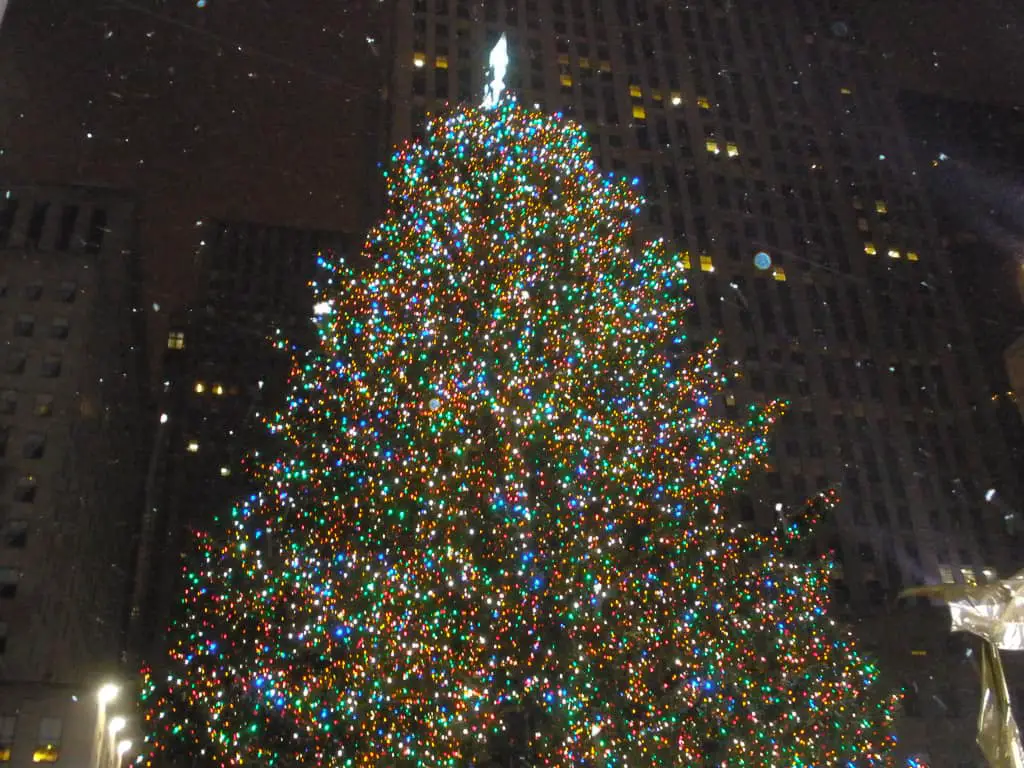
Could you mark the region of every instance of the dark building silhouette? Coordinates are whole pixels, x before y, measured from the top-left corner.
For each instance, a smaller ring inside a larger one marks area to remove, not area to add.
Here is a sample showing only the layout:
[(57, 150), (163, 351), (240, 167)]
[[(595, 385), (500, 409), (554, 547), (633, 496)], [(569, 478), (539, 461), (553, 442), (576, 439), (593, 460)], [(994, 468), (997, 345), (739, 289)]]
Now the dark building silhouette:
[(836, 606), (881, 655), (893, 679), (913, 691), (903, 729), (909, 750), (931, 751), (943, 765), (972, 764), (976, 682), (963, 646), (947, 642), (948, 620), (939, 609), (895, 604), (897, 591), (915, 583), (982, 580), (1020, 568), (1021, 539), (1012, 537), (1002, 510), (984, 499), (997, 484), (1005, 506), (1019, 506), (1022, 488), (991, 398), (990, 378), (971, 331), (965, 302), (897, 101), (843, 3), (672, 3), (659, 0), (512, 0), (479, 4), (463, 0), (398, 0), (393, 33), (394, 65), (389, 93), (393, 144), (421, 133), (425, 116), (454, 101), (480, 102), (487, 51), (503, 32), (510, 42), (509, 86), (523, 102), (566, 114), (587, 127), (600, 167), (637, 177), (646, 185), (648, 232), (668, 235), (689, 258), (696, 338), (723, 334), (729, 359), (740, 359), (748, 375), (733, 401), (787, 398), (793, 407), (777, 432), (777, 460), (744, 506), (753, 524), (770, 525), (777, 506), (837, 483), (845, 500), (820, 543), (836, 550)]
[(95, 694), (105, 682), (125, 679), (123, 664), (131, 559), (142, 496), (141, 479), (146, 448), (144, 337), (138, 303), (138, 254), (135, 249), (136, 205), (132, 197), (112, 190), (75, 187), (2, 187), (0, 203), (0, 479), (0, 760), (20, 767), (42, 762), (99, 765), (113, 764), (115, 746), (108, 721), (118, 712), (112, 700), (103, 706)]
[(236, 222), (213, 222), (200, 227), (199, 262), (207, 284), (201, 303), (172, 325), (168, 332), (156, 438), (148, 474), (145, 531), (134, 600), (138, 620), (132, 624), (132, 652), (147, 659), (157, 658), (164, 630), (175, 617), (183, 553), (188, 553), (190, 532), (209, 529), (215, 516), (228, 514), (232, 504), (254, 492), (242, 462), (262, 445), (265, 432), (258, 417), (282, 407), (290, 361), (287, 352), (274, 349), (273, 339), (282, 338), (301, 347), (311, 343), (313, 304), (308, 282), (313, 279), (318, 252), (350, 253), (353, 240), (342, 234)]

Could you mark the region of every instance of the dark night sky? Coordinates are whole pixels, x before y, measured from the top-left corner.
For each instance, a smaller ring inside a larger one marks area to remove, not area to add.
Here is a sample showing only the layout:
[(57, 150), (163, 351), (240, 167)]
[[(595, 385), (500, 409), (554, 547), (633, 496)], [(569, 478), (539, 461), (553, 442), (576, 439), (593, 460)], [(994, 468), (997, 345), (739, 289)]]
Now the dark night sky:
[[(371, 13), (385, 14), (391, 2), (375, 0), (209, 0), (202, 10), (191, 0), (12, 0), (0, 38), (0, 177), (16, 182), (97, 183), (136, 190), (142, 203), (142, 247), (146, 264), (146, 303), (163, 307), (152, 322), (154, 337), (160, 337), (167, 311), (183, 307), (194, 293), (194, 221), (209, 216), (361, 232), (369, 221), (368, 194), (385, 139), (379, 85), (389, 63)], [(1024, 104), (1024, 57), (1018, 55), (1024, 12), (1006, 0), (879, 0), (858, 6), (858, 24), (885, 68), (907, 87)]]

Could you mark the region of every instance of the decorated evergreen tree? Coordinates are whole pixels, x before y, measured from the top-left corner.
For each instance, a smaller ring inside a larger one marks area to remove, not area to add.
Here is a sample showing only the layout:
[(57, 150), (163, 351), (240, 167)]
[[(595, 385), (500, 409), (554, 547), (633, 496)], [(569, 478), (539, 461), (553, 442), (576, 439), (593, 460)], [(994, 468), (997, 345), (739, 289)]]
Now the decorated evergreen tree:
[(480, 108), (458, 108), (429, 124), (425, 139), (402, 147), (387, 170), (388, 213), (365, 241), (368, 268), (357, 274), (329, 254), (321, 255), (322, 278), (314, 287), (319, 346), (295, 355), (290, 398), (268, 425), (279, 451), (251, 468), (261, 492), (235, 506), (217, 531), (201, 537), (185, 583), (184, 618), (171, 629), (169, 654), (146, 681), (149, 763), (183, 753), (210, 765), (440, 767), (505, 764), (536, 766), (862, 766), (890, 764), (895, 696), (877, 690), (877, 670), (828, 614), (829, 561), (800, 562), (789, 549), (835, 501), (828, 494), (809, 500), (798, 516), (770, 532), (755, 532), (729, 518), (729, 500), (765, 459), (770, 428), (782, 405), (751, 406), (736, 420), (715, 405), (733, 374), (715, 369), (716, 344), (694, 352), (685, 335), (687, 260), (660, 241), (641, 242), (632, 228), (643, 202), (631, 183), (597, 172), (581, 127), (501, 97)]

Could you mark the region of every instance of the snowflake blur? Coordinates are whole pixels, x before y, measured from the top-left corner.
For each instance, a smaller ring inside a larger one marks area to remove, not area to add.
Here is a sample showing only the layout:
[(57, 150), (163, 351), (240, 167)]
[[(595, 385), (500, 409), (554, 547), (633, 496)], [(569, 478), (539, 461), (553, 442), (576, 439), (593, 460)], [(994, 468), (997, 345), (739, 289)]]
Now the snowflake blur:
[(781, 404), (746, 408), (739, 420), (720, 414), (715, 401), (731, 377), (715, 368), (716, 344), (694, 352), (686, 334), (685, 262), (661, 241), (640, 242), (631, 226), (643, 202), (632, 184), (597, 172), (582, 128), (561, 118), (526, 109), (507, 96), (489, 109), (459, 108), (429, 124), (425, 139), (402, 147), (387, 173), (389, 210), (365, 243), (370, 268), (356, 274), (331, 255), (321, 255), (322, 278), (314, 288), (319, 347), (294, 356), (290, 400), (268, 424), (280, 451), (252, 468), (261, 492), (235, 507), (216, 534), (202, 535), (186, 578), (182, 619), (171, 632), (169, 655), (145, 681), (150, 764), (179, 753), (222, 765), (464, 767), (515, 754), (533, 766), (889, 766), (894, 696), (876, 692), (877, 670), (827, 614), (829, 561), (796, 562), (792, 549), (835, 500), (829, 493), (809, 500), (789, 523), (762, 534), (732, 521), (728, 500), (767, 455), (769, 426), (782, 414)]

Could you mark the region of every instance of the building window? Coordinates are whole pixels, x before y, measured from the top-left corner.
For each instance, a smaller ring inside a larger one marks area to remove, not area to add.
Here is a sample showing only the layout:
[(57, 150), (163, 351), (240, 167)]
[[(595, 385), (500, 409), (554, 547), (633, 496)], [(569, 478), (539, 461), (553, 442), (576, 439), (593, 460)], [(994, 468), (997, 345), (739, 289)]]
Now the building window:
[(635, 119), (642, 120), (646, 120), (646, 110), (644, 106), (640, 105), (633, 105), (632, 110), (632, 114)]
[(14, 494), (15, 501), (26, 503), (33, 503), (38, 489), (38, 486), (34, 476), (27, 475), (19, 478), (15, 485)]
[(908, 261), (915, 262), (919, 261), (919, 256), (916, 252), (908, 251), (906, 255)]
[(419, 68), (424, 68), (426, 61), (426, 55), (420, 52), (413, 53), (413, 63), (414, 67)]
[(62, 359), (59, 355), (47, 354), (43, 359), (41, 363), (41, 374), (47, 378), (55, 378), (60, 375), (62, 366)]
[(68, 280), (64, 280), (59, 283), (57, 290), (57, 297), (59, 301), (66, 303), (73, 303), (77, 292), (77, 287), (75, 282)]
[(697, 105), (700, 109), (708, 110), (712, 107), (708, 98), (704, 96), (698, 96), (696, 101)]
[(4, 534), (4, 542), (6, 546), (19, 549), (23, 548), (27, 545), (28, 522), (25, 520), (16, 520), (8, 521)]
[[(14, 741), (17, 719), (17, 715), (0, 715), (0, 762), (10, 762), (11, 758), (11, 753)], [(6, 622), (0, 622), (0, 655), (6, 650), (7, 626)]]
[(190, 453), (197, 453), (199, 450), (199, 445), (198, 441), (194, 440), (190, 440), (186, 446), (186, 450)]
[(23, 447), (23, 456), (27, 459), (41, 459), (45, 451), (45, 435), (41, 433), (30, 433), (26, 438)]
[(15, 413), (17, 404), (17, 392), (13, 390), (5, 390), (0, 393), (0, 414), (7, 415), (11, 415)]
[(737, 144), (732, 142), (728, 142), (726, 146), (727, 146), (727, 155), (731, 158), (738, 157), (740, 153), (739, 152)]
[(713, 139), (707, 139), (706, 142), (706, 148), (708, 152), (716, 155), (720, 153), (720, 149), (717, 141)]
[(9, 374), (15, 375), (24, 373), (27, 360), (27, 355), (21, 351), (12, 349), (8, 351), (5, 360), (4, 367), (4, 371)]
[(772, 272), (772, 275), (775, 280), (779, 282), (785, 282), (787, 278), (785, 271), (782, 267), (775, 267)]
[(27, 313), (22, 313), (17, 316), (14, 325), (14, 334), (20, 337), (29, 337), (33, 334), (35, 322), (35, 316)]
[(876, 213), (883, 215), (888, 213), (887, 203), (882, 200), (876, 200), (875, 203)]
[(53, 319), (50, 330), (52, 339), (68, 339), (70, 328), (70, 324), (67, 318), (59, 317)]
[(16, 568), (10, 567), (0, 567), (0, 598), (13, 598), (16, 596), (18, 584), (20, 583), (21, 574)]
[(869, 241), (864, 244), (864, 250), (865, 254), (870, 255), (876, 255), (877, 251), (875, 245)]
[(53, 396), (48, 394), (36, 394), (33, 410), (34, 415), (38, 417), (48, 417), (52, 415), (53, 403)]
[(167, 346), (168, 349), (177, 350), (181, 350), (185, 348), (185, 335), (183, 331), (172, 331), (168, 333)]
[(5, 456), (10, 435), (10, 428), (5, 425), (0, 425), (0, 457)]
[(436, 57), (435, 64), (437, 68), (447, 70), (449, 66), (447, 56), (442, 56), (440, 55)]
[(37, 282), (29, 283), (25, 288), (25, 299), (32, 301), (39, 300), (42, 294), (42, 284)]
[(706, 272), (713, 272), (714, 270), (712, 259), (709, 255), (701, 254), (699, 258), (701, 271)]
[(36, 748), (33, 754), (33, 763), (52, 763), (58, 761), (62, 735), (62, 722), (60, 718), (49, 717), (40, 719)]

